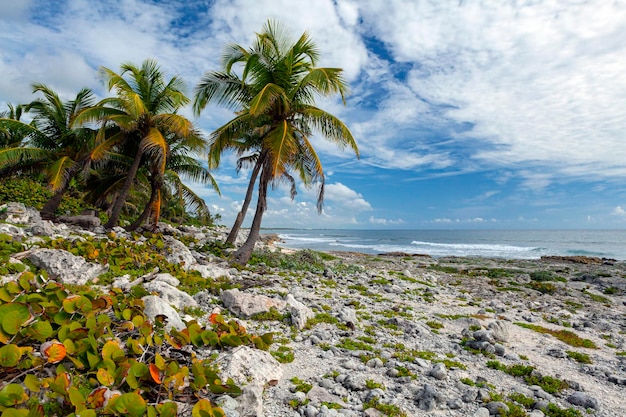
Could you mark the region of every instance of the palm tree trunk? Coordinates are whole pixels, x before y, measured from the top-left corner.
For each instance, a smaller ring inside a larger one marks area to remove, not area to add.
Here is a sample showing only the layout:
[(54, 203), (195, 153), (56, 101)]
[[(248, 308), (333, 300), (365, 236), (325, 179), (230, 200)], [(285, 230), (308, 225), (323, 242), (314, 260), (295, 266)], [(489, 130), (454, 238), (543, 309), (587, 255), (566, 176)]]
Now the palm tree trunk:
[(134, 231), (143, 224), (148, 217), (152, 209), (153, 203), (157, 200), (157, 196), (158, 186), (155, 181), (151, 181), (151, 193), (149, 201), (147, 202), (143, 212), (141, 214), (133, 223), (125, 229), (130, 232)]
[(234, 224), (226, 240), (226, 244), (234, 244), (236, 240), (238, 233), (243, 222), (249, 206), (256, 181), (260, 168), (263, 162), (260, 156), (253, 169), (243, 204), (241, 209), (237, 216)]
[(69, 182), (60, 189), (47, 201), (43, 207), (40, 212), (41, 218), (45, 220), (51, 220), (55, 218), (55, 211), (59, 206), (66, 191), (68, 187)]
[(65, 178), (63, 184), (50, 199), (46, 202), (44, 206), (40, 212), (41, 218), (45, 220), (51, 220), (55, 218), (55, 212), (58, 208), (62, 200), (65, 193), (69, 187), (71, 178), (73, 178), (78, 171), (78, 166), (79, 165), (75, 164), (71, 167), (70, 167), (66, 173)]
[(266, 206), (266, 198), (269, 181), (269, 173), (270, 169), (264, 165), (259, 182), (259, 191), (256, 210), (255, 214), (248, 237), (244, 244), (233, 254), (234, 262), (242, 265), (246, 265), (251, 256), (260, 233), (261, 222)]
[(134, 181), (143, 155), (143, 148), (140, 146), (133, 162), (127, 174), (126, 180), (116, 200), (112, 210), (111, 215), (108, 221), (104, 226), (106, 229), (110, 229), (116, 226), (123, 206)]

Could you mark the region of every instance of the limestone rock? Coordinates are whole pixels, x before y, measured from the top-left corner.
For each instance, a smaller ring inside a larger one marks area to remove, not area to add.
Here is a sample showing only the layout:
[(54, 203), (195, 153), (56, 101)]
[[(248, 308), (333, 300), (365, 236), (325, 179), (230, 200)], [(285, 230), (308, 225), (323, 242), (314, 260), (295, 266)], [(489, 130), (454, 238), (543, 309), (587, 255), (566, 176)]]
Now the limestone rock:
[(352, 329), (356, 328), (355, 327), (358, 322), (355, 309), (349, 307), (345, 307), (340, 310), (339, 315), (339, 319), (349, 327)]
[(47, 220), (43, 220), (32, 224), (25, 229), (26, 232), (36, 236), (52, 236), (55, 232), (51, 222)]
[(196, 260), (190, 250), (183, 243), (171, 236), (164, 235), (163, 238), (165, 245), (163, 254), (167, 262), (174, 264), (181, 264), (184, 270), (188, 271), (192, 265), (196, 263)]
[[(194, 307), (198, 306), (197, 302), (188, 294), (180, 290), (167, 281), (167, 276), (163, 280), (158, 278), (143, 284), (143, 287), (150, 292), (157, 292), (160, 296), (163, 299), (181, 311), (186, 306)], [(169, 274), (158, 274), (168, 276), (177, 280)]]
[(232, 351), (221, 353), (217, 360), (218, 366), (221, 372), (221, 379), (226, 380), (231, 377), (235, 383), (239, 385), (256, 384), (263, 386), (271, 381), (276, 382), (282, 378), (283, 372), (282, 365), (268, 352), (244, 346), (240, 346)]
[(82, 257), (76, 256), (69, 252), (64, 250), (44, 249), (35, 249), (29, 255), (29, 259), (37, 266), (47, 271), (50, 276), (66, 283), (79, 285), (83, 285), (102, 274), (108, 270), (108, 266), (88, 262)]
[(203, 265), (199, 264), (195, 264), (190, 267), (191, 270), (195, 270), (199, 272), (203, 278), (210, 278), (214, 279), (222, 277), (226, 277), (230, 278), (230, 273), (228, 269), (219, 266), (214, 264)]
[(17, 224), (28, 224), (40, 222), (42, 221), (41, 217), (38, 211), (31, 207), (27, 207), (21, 203), (10, 202), (0, 206), (0, 219), (8, 223)]
[(294, 298), (292, 294), (288, 294), (285, 300), (289, 309), (291, 317), (291, 321), (294, 326), (299, 330), (301, 330), (305, 327), (308, 320), (314, 317), (314, 312), (308, 307)]
[(508, 342), (510, 338), (510, 332), (508, 324), (504, 321), (498, 320), (489, 324), (488, 328), (491, 332), (491, 334), (496, 341), (501, 342)]
[(163, 315), (167, 318), (166, 329), (176, 328), (178, 330), (182, 330), (186, 328), (186, 325), (184, 324), (176, 310), (165, 300), (153, 295), (149, 295), (142, 298), (144, 302), (144, 313), (150, 320), (154, 321), (157, 315)]
[(599, 410), (599, 405), (598, 400), (594, 398), (583, 392), (577, 391), (570, 395), (567, 399), (569, 403), (580, 406), (586, 408), (590, 408), (595, 410)]
[(254, 384), (243, 387), (241, 396), (238, 397), (239, 404), (237, 410), (241, 417), (264, 417), (263, 406), (263, 385)]
[(272, 307), (280, 311), (284, 309), (286, 305), (285, 301), (261, 295), (250, 294), (241, 292), (237, 289), (230, 289), (222, 292), (220, 296), (221, 300), (228, 309), (234, 314), (240, 317), (250, 317), (259, 313), (269, 312)]

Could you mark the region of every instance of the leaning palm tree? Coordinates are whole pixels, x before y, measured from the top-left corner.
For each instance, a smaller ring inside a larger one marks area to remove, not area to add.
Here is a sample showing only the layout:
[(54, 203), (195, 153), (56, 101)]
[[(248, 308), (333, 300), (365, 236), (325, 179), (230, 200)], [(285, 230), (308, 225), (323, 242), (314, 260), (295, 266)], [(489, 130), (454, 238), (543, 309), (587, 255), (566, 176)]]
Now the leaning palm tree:
[[(258, 238), (263, 214), (266, 208), (267, 187), (285, 180), (294, 183), (290, 172), (294, 172), (306, 186), (318, 184), (318, 211), (322, 210), (324, 187), (324, 175), (321, 162), (310, 141), (311, 135), (315, 132), (343, 147), (348, 146), (354, 150), (358, 158), (358, 147), (350, 131), (342, 121), (314, 105), (316, 97), (339, 94), (344, 102), (347, 86), (338, 68), (319, 68), (315, 66), (319, 55), (317, 48), (305, 32), (295, 43), (276, 22), (269, 21), (261, 33), (257, 34), (255, 43), (248, 49), (238, 45), (228, 45), (223, 57), (223, 71), (206, 73), (196, 88), (194, 109), (197, 114), (210, 102), (225, 105), (236, 110), (236, 117), (216, 130), (212, 138), (209, 154), (210, 166), (219, 164), (219, 155), (224, 150), (237, 148), (245, 136), (259, 129), (261, 133), (258, 143), (254, 141), (249, 144), (258, 154), (256, 162), (260, 168), (256, 211), (247, 240), (234, 254), (234, 261), (241, 264), (247, 263)], [(237, 64), (242, 66), (241, 74), (237, 74), (232, 70)]]
[(107, 142), (104, 137), (89, 127), (81, 127), (74, 124), (76, 116), (93, 105), (94, 101), (92, 90), (85, 88), (80, 90), (75, 99), (65, 102), (50, 88), (42, 84), (34, 84), (34, 93), (42, 93), (43, 97), (24, 106), (23, 111), (33, 114), (33, 121), (28, 124), (20, 121), (19, 117), (0, 120), (0, 127), (4, 130), (15, 132), (23, 138), (16, 146), (0, 150), (0, 175), (8, 175), (16, 172), (29, 173), (38, 173), (43, 169), (53, 195), (45, 204), (41, 211), (42, 218), (52, 218), (71, 182), (79, 173), (88, 174), (91, 162), (102, 157)]
[(128, 170), (125, 181), (118, 193), (105, 228), (111, 228), (116, 225), (143, 159), (151, 157), (162, 175), (165, 171), (168, 148), (166, 137), (171, 134), (178, 138), (186, 138), (196, 134), (191, 121), (176, 112), (190, 101), (183, 92), (184, 86), (183, 80), (176, 76), (166, 82), (163, 74), (155, 60), (144, 60), (140, 68), (130, 63), (121, 65), (122, 70), (119, 74), (105, 67), (101, 68), (109, 89), (115, 91), (116, 97), (104, 99), (96, 106), (80, 115), (79, 120), (99, 120), (108, 125), (114, 125), (120, 129), (116, 139), (121, 143), (127, 143), (127, 149), (133, 149), (132, 162)]

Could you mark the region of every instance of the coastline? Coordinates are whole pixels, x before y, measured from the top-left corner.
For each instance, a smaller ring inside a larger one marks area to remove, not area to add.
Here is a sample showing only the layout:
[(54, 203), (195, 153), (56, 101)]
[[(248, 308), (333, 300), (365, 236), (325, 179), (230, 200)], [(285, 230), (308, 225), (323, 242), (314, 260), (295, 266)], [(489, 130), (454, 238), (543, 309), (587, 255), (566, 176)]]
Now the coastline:
[(623, 243), (626, 239), (626, 230), (501, 230), (485, 229), (465, 230), (405, 230), (399, 229), (387, 230), (303, 229), (266, 229), (262, 233), (278, 235), (281, 240), (280, 246), (296, 249), (306, 248), (321, 251), (348, 251), (372, 254), (396, 252), (427, 254), (436, 258), (450, 256), (477, 256), (510, 259), (538, 259), (544, 256), (585, 256), (626, 260), (626, 247)]
[[(27, 258), (61, 285), (117, 294), (137, 294), (146, 320), (164, 320), (182, 335), (189, 324), (195, 329), (195, 342), (184, 345), (185, 353), (218, 366), (222, 382), (232, 378), (243, 391), (240, 396), (204, 391), (202, 395), (225, 409), (227, 415), (280, 417), (489, 416), (506, 409), (515, 411), (517, 416), (584, 416), (590, 408), (595, 417), (626, 415), (623, 393), (626, 383), (626, 262), (587, 257), (566, 257), (535, 259), (511, 259), (480, 257), (434, 257), (396, 252), (387, 254), (273, 250), (272, 238), (260, 243), (254, 262), (244, 267), (229, 264), (228, 253), (218, 244), (225, 240), (226, 230), (160, 224), (153, 245), (146, 245), (147, 236), (130, 234), (118, 227), (113, 233), (39, 221), (19, 226), (0, 222), (4, 242), (13, 244), (9, 272), (27, 269), (21, 260)], [(196, 326), (214, 326), (216, 315), (236, 324), (234, 328), (249, 335), (274, 335), (271, 345), (237, 344), (246, 340), (231, 338), (224, 345), (203, 346)], [(112, 263), (101, 264), (97, 254), (71, 242), (92, 241), (103, 253), (123, 242), (129, 256), (136, 250), (143, 260), (158, 260), (158, 267), (131, 264), (142, 271), (128, 276), (129, 268), (114, 269)], [(164, 342), (161, 354), (176, 370), (188, 366), (187, 357)], [(1, 280), (13, 290), (25, 284), (18, 273), (6, 273)], [(179, 395), (181, 415), (190, 415), (189, 394)], [(116, 333), (125, 326), (111, 328), (125, 347), (132, 332)], [(37, 248), (45, 243), (44, 236), (54, 236), (59, 246)], [(79, 255), (59, 249), (64, 241)], [(71, 370), (73, 362), (65, 359), (64, 366)], [(30, 344), (38, 352), (40, 340)], [(53, 374), (57, 364), (47, 364)], [(127, 389), (122, 382), (114, 388)], [(24, 252), (22, 242), (31, 246)]]

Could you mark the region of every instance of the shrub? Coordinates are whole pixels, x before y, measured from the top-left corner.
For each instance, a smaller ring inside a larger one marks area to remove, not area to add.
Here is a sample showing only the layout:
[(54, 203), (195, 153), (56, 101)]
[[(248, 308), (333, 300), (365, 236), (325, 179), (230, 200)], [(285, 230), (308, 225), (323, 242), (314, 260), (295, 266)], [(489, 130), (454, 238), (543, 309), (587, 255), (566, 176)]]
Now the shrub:
[[(87, 287), (78, 288), (73, 292), (61, 284), (30, 272), (23, 272), (17, 281), (11, 281), (0, 287), (0, 378), (4, 384), (0, 396), (4, 415), (78, 415), (92, 417), (104, 415), (140, 417), (146, 415), (172, 416), (176, 414), (177, 406), (172, 400), (186, 401), (191, 397), (210, 392), (216, 395), (226, 393), (237, 395), (242, 391), (230, 380), (220, 381), (213, 359), (200, 360), (192, 356), (170, 357), (170, 352), (188, 349), (195, 346), (222, 350), (246, 344), (267, 350), (272, 342), (272, 333), (259, 336), (250, 334), (235, 320), (228, 322), (218, 314), (211, 314), (208, 327), (202, 327), (195, 321), (188, 322), (183, 332), (173, 329), (167, 334), (161, 320), (149, 321), (143, 313), (143, 302), (116, 289), (104, 294)], [(213, 407), (208, 399), (201, 399), (194, 407), (193, 415), (223, 416), (222, 410)], [(34, 351), (33, 346), (40, 346), (39, 352)]]

